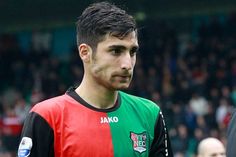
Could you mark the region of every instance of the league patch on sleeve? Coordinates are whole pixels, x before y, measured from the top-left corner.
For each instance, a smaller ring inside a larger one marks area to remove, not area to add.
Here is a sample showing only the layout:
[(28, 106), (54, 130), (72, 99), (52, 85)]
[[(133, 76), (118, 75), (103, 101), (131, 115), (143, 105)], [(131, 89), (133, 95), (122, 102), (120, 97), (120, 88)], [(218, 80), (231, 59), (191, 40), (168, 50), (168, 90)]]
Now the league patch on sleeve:
[(32, 141), (32, 139), (28, 137), (23, 137), (20, 143), (18, 150), (18, 157), (28, 157), (30, 154), (31, 149), (33, 144)]

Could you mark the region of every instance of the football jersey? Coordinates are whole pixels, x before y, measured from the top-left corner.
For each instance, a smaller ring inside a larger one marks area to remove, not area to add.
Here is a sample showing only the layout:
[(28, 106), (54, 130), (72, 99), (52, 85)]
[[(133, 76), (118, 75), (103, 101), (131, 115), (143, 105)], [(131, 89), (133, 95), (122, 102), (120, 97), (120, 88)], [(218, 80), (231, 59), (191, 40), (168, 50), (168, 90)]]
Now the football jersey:
[(115, 105), (111, 108), (107, 109), (99, 109), (94, 107), (86, 102), (75, 92), (75, 88), (70, 88), (64, 95), (46, 100), (35, 105), (30, 112), (25, 121), (22, 133), (22, 136), (18, 151), (18, 157), (92, 157), (143, 157), (154, 156), (158, 157), (173, 156), (168, 135), (160, 108), (152, 101), (125, 93), (120, 91), (118, 93), (118, 98)]

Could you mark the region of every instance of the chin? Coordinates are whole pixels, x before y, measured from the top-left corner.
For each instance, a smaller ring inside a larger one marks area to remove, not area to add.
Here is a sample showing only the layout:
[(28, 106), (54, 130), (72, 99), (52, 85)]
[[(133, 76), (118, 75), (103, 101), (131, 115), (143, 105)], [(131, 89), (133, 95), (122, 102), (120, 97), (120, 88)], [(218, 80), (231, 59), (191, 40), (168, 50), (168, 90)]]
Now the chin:
[(121, 88), (116, 88), (116, 90), (125, 90), (129, 88), (127, 87), (119, 87)]
[(124, 82), (114, 82), (110, 84), (109, 83), (107, 87), (110, 88), (110, 89), (115, 91), (116, 90), (124, 90), (128, 88), (129, 88), (130, 84), (130, 82), (128, 81)]
[(124, 90), (129, 88), (129, 84), (127, 85), (123, 85), (115, 87), (116, 90)]

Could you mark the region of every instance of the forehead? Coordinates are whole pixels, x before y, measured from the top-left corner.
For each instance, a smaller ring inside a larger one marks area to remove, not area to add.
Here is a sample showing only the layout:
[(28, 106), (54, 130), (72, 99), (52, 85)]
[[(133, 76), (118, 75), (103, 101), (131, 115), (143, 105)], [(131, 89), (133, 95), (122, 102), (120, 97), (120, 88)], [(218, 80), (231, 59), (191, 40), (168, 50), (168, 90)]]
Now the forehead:
[(126, 47), (131, 47), (136, 46), (137, 48), (138, 44), (137, 33), (134, 31), (130, 33), (123, 37), (122, 39), (111, 35), (109, 34), (105, 35), (104, 40), (102, 40), (102, 41), (98, 43), (98, 47), (100, 46), (105, 47), (109, 47), (111, 45), (122, 45)]
[(207, 150), (205, 151), (209, 152), (206, 154), (210, 157), (213, 156), (211, 157), (216, 156), (222, 154), (226, 153), (225, 152), (224, 148), (219, 147), (217, 148), (210, 148)]

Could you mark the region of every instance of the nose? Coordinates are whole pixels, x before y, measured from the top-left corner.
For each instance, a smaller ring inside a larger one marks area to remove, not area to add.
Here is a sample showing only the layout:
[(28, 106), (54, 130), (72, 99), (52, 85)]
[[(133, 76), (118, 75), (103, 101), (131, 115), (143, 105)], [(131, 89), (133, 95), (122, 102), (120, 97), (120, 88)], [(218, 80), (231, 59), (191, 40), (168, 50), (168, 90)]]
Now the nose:
[(121, 61), (121, 68), (125, 70), (131, 70), (133, 67), (135, 60), (136, 59), (129, 54), (131, 53), (126, 52), (128, 53), (124, 53), (122, 56)]

